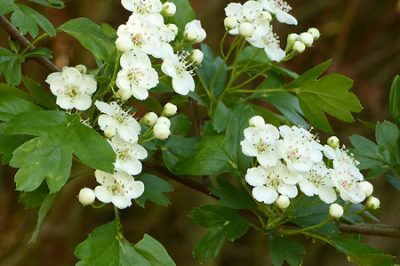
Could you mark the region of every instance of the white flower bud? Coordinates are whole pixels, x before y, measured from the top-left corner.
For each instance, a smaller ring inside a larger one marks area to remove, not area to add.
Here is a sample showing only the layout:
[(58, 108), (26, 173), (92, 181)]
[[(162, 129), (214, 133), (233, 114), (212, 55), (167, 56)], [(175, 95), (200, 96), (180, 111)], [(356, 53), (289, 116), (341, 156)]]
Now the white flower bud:
[(254, 26), (252, 24), (248, 22), (243, 22), (245, 23), (241, 23), (239, 27), (239, 32), (241, 36), (245, 38), (249, 37), (253, 34), (254, 30)]
[(193, 62), (197, 65), (200, 65), (203, 61), (204, 57), (204, 53), (200, 50), (198, 49), (194, 49), (191, 53), (191, 57), (190, 57)]
[(104, 133), (105, 137), (110, 138), (112, 138), (116, 133), (116, 129), (113, 127), (107, 127), (104, 131)]
[(290, 200), (287, 196), (283, 195), (281, 195), (281, 197), (280, 195), (276, 201), (277, 206), (281, 209), (284, 210), (290, 205)]
[(336, 136), (332, 136), (328, 138), (327, 143), (331, 148), (336, 149), (340, 146), (340, 141)]
[(299, 39), (299, 35), (295, 33), (292, 33), (288, 35), (287, 39), (287, 43), (286, 50), (288, 51), (292, 49), (294, 45), (295, 42)]
[(146, 125), (151, 127), (155, 125), (158, 119), (158, 118), (157, 114), (153, 112), (149, 112), (144, 115), (142, 119), (142, 123)]
[(129, 90), (120, 90), (117, 92), (117, 96), (123, 101), (125, 101), (129, 100), (132, 96), (133, 95), (131, 91)]
[(265, 19), (270, 22), (272, 21), (272, 17), (271, 13), (267, 11), (263, 11), (261, 14), (261, 17)]
[(170, 117), (174, 116), (177, 112), (177, 106), (171, 103), (167, 103), (164, 107), (163, 110), (163, 114), (168, 117)]
[(90, 204), (94, 203), (95, 199), (95, 194), (93, 190), (89, 188), (84, 188), (80, 190), (78, 198), (80, 203), (84, 206), (90, 205)]
[(302, 42), (308, 47), (312, 46), (312, 45), (314, 41), (314, 36), (307, 32), (303, 32), (305, 33), (301, 33), (299, 39), (300, 37), (300, 41)]
[(171, 123), (169, 119), (165, 117), (161, 116), (163, 117), (159, 117), (156, 123), (157, 124), (161, 124), (167, 126), (169, 128), (171, 125)]
[(154, 136), (158, 139), (163, 140), (167, 139), (170, 136), (171, 132), (168, 126), (164, 124), (162, 124), (156, 123), (156, 124), (153, 129)]
[(374, 210), (379, 208), (380, 206), (380, 200), (377, 198), (373, 196), (372, 196), (370, 197), (369, 197), (366, 203), (366, 206), (370, 209)]
[(365, 194), (366, 197), (368, 197), (372, 195), (374, 189), (373, 185), (369, 182), (368, 181), (364, 181), (360, 183), (360, 187), (361, 191)]
[(165, 2), (167, 3), (164, 3), (162, 11), (162, 14), (166, 16), (174, 16), (176, 12), (176, 5), (174, 3), (170, 2)]
[(87, 69), (86, 66), (85, 66), (81, 64), (79, 66), (78, 64), (75, 68), (83, 74), (86, 74), (87, 73)]
[(300, 41), (295, 41), (293, 45), (293, 51), (299, 54), (303, 53), (305, 51), (306, 47), (304, 43)]
[(126, 52), (130, 50), (131, 48), (131, 42), (128, 37), (124, 36), (120, 36), (122, 37), (118, 37), (115, 43), (117, 49), (122, 52)]
[(237, 19), (233, 17), (226, 17), (224, 20), (224, 25), (226, 29), (227, 30), (229, 31), (237, 27), (238, 23)]
[(177, 25), (171, 23), (167, 25), (167, 26), (171, 32), (174, 32), (172, 33), (176, 36), (178, 34), (179, 30), (177, 26)]
[(197, 35), (193, 32), (192, 32), (188, 31), (190, 32), (185, 32), (184, 37), (185, 40), (189, 42), (193, 42), (197, 39)]
[(332, 204), (331, 204), (329, 208), (329, 215), (332, 217), (337, 219), (343, 216), (344, 212), (344, 210), (342, 206), (336, 203)]
[(311, 34), (313, 36), (314, 40), (318, 40), (320, 37), (320, 33), (318, 29), (316, 28), (309, 28), (307, 32)]
[(249, 121), (249, 125), (252, 127), (261, 127), (265, 125), (265, 121), (263, 117), (259, 116), (253, 116)]

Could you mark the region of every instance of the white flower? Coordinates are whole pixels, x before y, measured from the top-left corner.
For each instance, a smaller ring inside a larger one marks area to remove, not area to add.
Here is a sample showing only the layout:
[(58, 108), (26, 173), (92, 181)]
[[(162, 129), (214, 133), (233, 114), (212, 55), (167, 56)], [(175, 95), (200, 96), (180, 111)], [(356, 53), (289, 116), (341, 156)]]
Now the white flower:
[(292, 9), (285, 1), (281, 0), (259, 0), (259, 1), (263, 6), (265, 10), (274, 14), (279, 22), (284, 23), (291, 25), (297, 25), (297, 21), (296, 18), (289, 14), (289, 11)]
[(168, 138), (171, 134), (170, 128), (167, 125), (163, 124), (156, 124), (153, 129), (153, 133), (156, 138), (162, 140), (164, 140)]
[(240, 23), (239, 29), (239, 33), (242, 37), (247, 38), (251, 36), (253, 34), (254, 30), (254, 25), (249, 22), (242, 22), (244, 23)]
[(147, 158), (148, 154), (146, 149), (140, 145), (136, 143), (129, 143), (123, 140), (117, 136), (116, 136), (111, 139), (110, 144), (115, 152), (116, 154), (116, 160), (114, 164), (116, 171), (123, 171), (131, 175), (139, 175), (142, 171), (142, 165), (140, 160)]
[(126, 208), (132, 205), (131, 200), (139, 197), (143, 194), (144, 190), (144, 185), (142, 181), (137, 181), (131, 176), (126, 173), (122, 172), (117, 172), (114, 174), (110, 174), (96, 169), (95, 174), (97, 182), (101, 184), (95, 188), (95, 194), (98, 200), (104, 203), (113, 203), (117, 208), (122, 209)]
[(196, 43), (200, 43), (204, 41), (207, 35), (205, 30), (203, 29), (200, 21), (198, 20), (193, 20), (185, 25), (184, 35), (187, 40)]
[(225, 9), (225, 13), (228, 19), (227, 23), (228, 29), (229, 34), (236, 35), (240, 34), (239, 33), (239, 28), (240, 24), (243, 20), (243, 8), (242, 4), (238, 3), (229, 3)]
[(152, 68), (151, 62), (148, 56), (144, 53), (126, 52), (121, 56), (120, 63), (122, 68), (119, 72), (116, 81), (116, 85), (120, 90), (130, 92), (135, 98), (139, 100), (143, 100), (147, 99), (149, 95), (148, 90), (157, 86), (159, 82), (158, 77), (156, 70)]
[(110, 104), (96, 100), (95, 105), (103, 114), (99, 116), (98, 121), (99, 126), (102, 131), (108, 131), (113, 133), (107, 137), (111, 137), (117, 135), (127, 142), (133, 143), (137, 142), (141, 129), (141, 127), (137, 120), (124, 110), (115, 102), (111, 102)]
[(142, 15), (149, 15), (155, 13), (159, 13), (163, 10), (163, 5), (160, 0), (122, 0), (121, 2), (124, 8), (134, 13)]
[(285, 58), (286, 54), (286, 53), (280, 46), (280, 42), (278, 37), (273, 31), (272, 25), (268, 25), (270, 26), (264, 30), (269, 29), (267, 33), (263, 35), (259, 34), (263, 37), (259, 38), (248, 38), (247, 40), (255, 47), (264, 49), (265, 52), (268, 58), (273, 61), (278, 62), (279, 62)]
[(325, 144), (324, 149), (324, 155), (329, 159), (333, 161), (333, 168), (338, 171), (342, 172), (346, 172), (350, 177), (358, 181), (362, 181), (365, 179), (364, 178), (357, 166), (359, 162), (355, 160), (353, 156), (348, 154), (346, 150), (338, 148), (334, 149), (331, 147)]
[(297, 187), (295, 185), (286, 183), (288, 179), (287, 172), (287, 168), (283, 164), (279, 164), (274, 167), (265, 168), (261, 166), (254, 168), (248, 169), (245, 178), (246, 181), (249, 185), (254, 186), (252, 193), (253, 196), (257, 201), (266, 203), (267, 204), (271, 204), (275, 202), (280, 194), (284, 195), (290, 198), (296, 197), (298, 193)]
[(164, 59), (161, 68), (162, 72), (172, 78), (172, 85), (175, 92), (182, 95), (186, 95), (190, 92), (195, 90), (195, 83), (193, 77), (193, 62), (187, 62), (188, 54), (184, 53), (185, 54), (178, 55), (174, 54)]
[(313, 165), (309, 172), (305, 173), (299, 183), (300, 190), (306, 195), (310, 197), (315, 196), (313, 195), (318, 195), (320, 199), (324, 202), (328, 204), (335, 202), (337, 198), (336, 193), (334, 189), (334, 185), (331, 180), (330, 170), (326, 168), (325, 163), (321, 161), (321, 162)]
[(93, 190), (89, 188), (82, 188), (79, 193), (78, 198), (80, 203), (84, 206), (90, 205), (90, 204), (94, 203), (95, 199), (95, 194)]
[(278, 129), (274, 125), (266, 124), (258, 127), (250, 127), (245, 129), (244, 132), (245, 139), (241, 143), (243, 153), (247, 156), (253, 157), (257, 157), (258, 162), (265, 167), (273, 166), (277, 163), (280, 158), (277, 150), (277, 146), (279, 137), (279, 133)]
[(323, 148), (318, 142), (314, 140), (315, 137), (309, 132), (302, 128), (296, 127), (281, 126), (279, 129), (281, 135), (283, 139), (279, 141), (278, 147), (280, 155), (290, 170), (294, 171), (305, 172), (309, 171), (315, 163), (322, 161), (323, 157), (322, 152), (321, 152)]
[(70, 67), (64, 67), (62, 72), (58, 72), (50, 74), (45, 81), (50, 85), (51, 92), (57, 97), (56, 102), (60, 107), (67, 110), (76, 109), (82, 111), (89, 109), (92, 103), (91, 97), (97, 88), (97, 83), (93, 76), (89, 75), (83, 74), (76, 68)]
[(329, 215), (332, 217), (337, 219), (342, 217), (344, 213), (344, 210), (342, 206), (336, 203), (332, 204), (331, 204), (329, 208)]

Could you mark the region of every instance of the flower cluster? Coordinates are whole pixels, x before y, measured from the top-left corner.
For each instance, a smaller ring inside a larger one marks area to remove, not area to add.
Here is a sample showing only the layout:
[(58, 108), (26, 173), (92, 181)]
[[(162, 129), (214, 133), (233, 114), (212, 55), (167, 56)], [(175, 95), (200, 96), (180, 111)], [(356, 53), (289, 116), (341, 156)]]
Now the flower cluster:
[(156, 113), (152, 112), (147, 113), (142, 119), (143, 124), (144, 124), (149, 127), (154, 137), (160, 140), (165, 140), (171, 135), (171, 131), (170, 129), (171, 125), (171, 121), (167, 118), (174, 116), (177, 112), (177, 106), (171, 103), (168, 103), (164, 106), (162, 115), (159, 118)]
[(56, 101), (57, 105), (66, 110), (70, 110), (75, 109), (81, 111), (89, 109), (92, 103), (91, 97), (97, 89), (97, 83), (95, 79), (92, 75), (86, 74), (86, 67), (80, 65), (76, 67), (64, 67), (61, 72), (51, 73), (47, 78), (45, 82), (49, 84), (51, 92), (57, 97)]
[[(270, 60), (279, 62), (286, 58), (292, 50), (295, 53), (301, 53), (299, 45), (306, 44), (306, 46), (311, 46), (314, 40), (318, 39), (319, 33), (314, 27), (311, 32), (301, 36), (288, 35), (293, 39), (291, 44), (287, 46), (286, 52), (281, 48), (279, 38), (274, 32), (271, 23), (274, 16), (279, 22), (291, 25), (297, 25), (297, 19), (288, 13), (292, 9), (284, 0), (257, 0), (259, 1), (250, 0), (243, 4), (237, 3), (229, 3), (225, 9), (226, 17), (224, 21), (225, 27), (229, 34), (234, 35), (240, 35), (246, 39), (251, 45), (257, 48), (263, 49)], [(308, 34), (313, 34), (310, 42)], [(296, 42), (298, 37), (298, 42)]]
[(255, 116), (250, 121), (250, 127), (246, 128), (244, 132), (245, 139), (241, 143), (243, 153), (247, 156), (256, 158), (258, 166), (248, 169), (245, 179), (248, 184), (254, 187), (252, 191), (253, 196), (257, 201), (271, 204), (277, 201), (286, 202), (290, 198), (295, 198), (298, 194), (298, 188), (307, 196), (318, 196), (324, 202), (330, 204), (336, 201), (338, 190), (341, 200), (360, 203), (373, 193), (373, 185), (365, 180), (357, 167), (358, 163), (344, 148), (340, 148), (337, 138), (331, 138), (328, 145), (321, 145), (316, 137), (308, 131), (302, 128), (294, 126), (282, 126), (278, 128), (270, 124), (266, 124), (261, 116)]
[[(175, 40), (178, 33), (178, 27), (174, 24), (165, 24), (164, 16), (173, 16), (176, 11), (176, 7), (173, 3), (167, 2), (163, 4), (160, 0), (122, 0), (122, 4), (124, 8), (132, 12), (126, 24), (118, 26), (117, 35), (116, 46), (119, 51), (123, 53), (120, 60), (121, 69), (118, 74), (116, 84), (119, 89), (118, 94), (122, 100), (127, 100), (132, 96), (139, 100), (144, 100), (148, 98), (148, 91), (158, 85), (159, 81), (159, 77), (157, 72), (152, 66), (151, 57), (157, 60), (162, 60), (162, 64), (161, 71), (166, 75), (172, 78), (172, 87), (178, 94), (187, 95), (190, 91), (194, 91), (195, 85), (193, 77), (195, 65), (202, 63), (193, 59), (189, 52), (183, 52), (179, 51), (175, 53), (173, 48), (170, 43)], [(188, 23), (185, 28), (184, 39), (191, 43), (200, 43), (205, 39), (206, 33), (202, 27), (200, 21), (195, 20)]]

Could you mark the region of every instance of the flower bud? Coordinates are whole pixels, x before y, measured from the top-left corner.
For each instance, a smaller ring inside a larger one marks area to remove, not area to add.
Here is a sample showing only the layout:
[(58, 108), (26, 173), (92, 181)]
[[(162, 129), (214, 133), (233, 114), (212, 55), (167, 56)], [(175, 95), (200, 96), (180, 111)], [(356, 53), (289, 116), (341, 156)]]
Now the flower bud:
[(154, 136), (158, 139), (163, 140), (167, 139), (170, 136), (171, 132), (168, 126), (164, 124), (162, 124), (156, 123), (156, 124), (153, 129)]
[(126, 36), (122, 36), (118, 37), (115, 43), (116, 47), (119, 50), (117, 51), (125, 52), (129, 51), (131, 48), (131, 43), (130, 39)]
[(184, 35), (184, 39), (189, 42), (195, 42), (196, 38), (197, 40), (197, 35), (193, 32), (188, 31), (190, 32), (185, 32)]
[(90, 204), (94, 203), (95, 199), (95, 194), (93, 190), (89, 188), (84, 188), (80, 190), (78, 197), (80, 203), (84, 206), (90, 205)]
[(237, 19), (233, 17), (226, 17), (224, 20), (224, 25), (226, 29), (227, 30), (229, 31), (237, 27), (238, 23)]
[(299, 36), (299, 35), (295, 33), (290, 33), (292, 34), (289, 34), (287, 38), (287, 42), (286, 51), (292, 50), (293, 47), (295, 42), (298, 40)]
[(179, 30), (177, 26), (177, 25), (170, 23), (171, 24), (167, 24), (167, 26), (171, 32), (174, 32), (172, 33), (176, 36), (178, 34)]
[(316, 28), (309, 28), (307, 32), (311, 34), (313, 36), (314, 40), (314, 41), (319, 39), (320, 37), (320, 33), (318, 29)]
[(303, 42), (306, 46), (307, 47), (313, 46), (312, 45), (314, 41), (314, 36), (307, 32), (303, 32), (305, 33), (301, 33), (299, 37), (301, 42)]
[(329, 215), (332, 217), (337, 219), (343, 216), (344, 212), (344, 210), (342, 206), (336, 203), (332, 204), (331, 204), (329, 208)]
[(78, 64), (75, 68), (83, 74), (86, 74), (87, 73), (87, 69), (86, 66), (85, 66), (81, 64), (79, 66)]
[(277, 206), (281, 209), (284, 210), (290, 205), (290, 200), (287, 196), (283, 195), (281, 195), (281, 197), (280, 195), (276, 201)]
[(164, 3), (162, 11), (162, 14), (166, 16), (174, 16), (176, 12), (176, 6), (175, 4), (170, 2), (165, 2), (167, 3)]
[(169, 128), (171, 125), (171, 123), (169, 119), (165, 117), (161, 116), (163, 117), (159, 117), (156, 123), (157, 124), (161, 124), (167, 126)]
[(168, 117), (170, 117), (174, 116), (177, 112), (177, 106), (171, 103), (167, 103), (164, 107), (163, 110), (163, 114)]
[(370, 209), (374, 210), (379, 208), (380, 206), (380, 200), (377, 198), (373, 196), (372, 196), (370, 197), (369, 197), (366, 203), (366, 206)]
[(261, 127), (265, 125), (265, 121), (263, 117), (259, 116), (253, 116), (249, 121), (249, 125), (252, 127)]
[(110, 127), (106, 127), (105, 131), (104, 129), (104, 134), (106, 138), (112, 138), (116, 133), (116, 132), (115, 128)]
[(272, 21), (272, 16), (270, 12), (266, 11), (262, 11), (261, 16), (263, 18), (270, 22)]
[(191, 57), (190, 57), (193, 62), (197, 65), (200, 65), (203, 61), (204, 57), (204, 53), (200, 50), (198, 49), (194, 49), (191, 53)]
[(328, 138), (327, 143), (331, 148), (336, 149), (340, 146), (340, 141), (336, 136), (332, 136)]
[(241, 36), (245, 38), (249, 37), (253, 34), (254, 30), (254, 26), (252, 24), (248, 22), (243, 22), (245, 23), (241, 23), (239, 27), (239, 32)]
[(295, 41), (293, 45), (293, 51), (298, 54), (300, 54), (304, 52), (306, 48), (305, 44), (303, 42), (299, 41)]
[(369, 182), (368, 181), (364, 181), (360, 183), (360, 187), (361, 191), (365, 194), (366, 197), (368, 197), (372, 195), (374, 189), (373, 185)]
[(149, 112), (144, 115), (142, 119), (142, 123), (146, 125), (151, 127), (155, 125), (158, 119), (158, 118), (157, 114), (153, 112)]
[(132, 96), (132, 92), (129, 90), (120, 90), (117, 92), (117, 96), (123, 101), (126, 101), (130, 99)]

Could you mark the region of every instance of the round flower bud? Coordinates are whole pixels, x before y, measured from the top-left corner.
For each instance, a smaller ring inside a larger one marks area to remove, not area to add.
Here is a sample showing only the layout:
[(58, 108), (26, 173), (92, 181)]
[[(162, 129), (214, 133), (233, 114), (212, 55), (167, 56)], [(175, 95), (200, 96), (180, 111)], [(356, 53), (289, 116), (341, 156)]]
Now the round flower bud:
[(111, 127), (107, 127), (104, 131), (104, 133), (105, 137), (110, 138), (112, 138), (116, 133), (116, 132), (115, 128)]
[(369, 197), (366, 203), (366, 206), (370, 209), (374, 210), (379, 208), (380, 206), (380, 200), (377, 198), (373, 196), (372, 196), (370, 197)]
[(336, 149), (340, 146), (340, 141), (336, 136), (332, 136), (328, 138), (327, 143), (331, 148)]
[(304, 52), (306, 48), (305, 44), (303, 42), (299, 41), (295, 41), (293, 45), (293, 51), (296, 53), (300, 54)]
[(265, 121), (263, 117), (259, 116), (253, 116), (249, 121), (249, 125), (253, 127), (261, 127), (265, 125)]
[(171, 103), (167, 103), (164, 107), (163, 110), (163, 114), (168, 117), (170, 117), (174, 116), (177, 112), (177, 106)]
[(374, 189), (373, 185), (369, 182), (368, 181), (364, 181), (360, 183), (360, 187), (362, 192), (364, 193), (366, 197), (368, 197), (372, 195)]
[(165, 117), (161, 116), (163, 117), (159, 117), (156, 123), (157, 124), (161, 124), (167, 126), (169, 128), (171, 125), (171, 123), (169, 119)]
[(184, 37), (185, 40), (189, 42), (193, 42), (197, 39), (197, 35), (193, 32), (189, 31), (190, 32), (185, 32)]
[(276, 201), (277, 206), (281, 209), (283, 210), (287, 208), (290, 204), (290, 200), (287, 196), (283, 195), (281, 195), (281, 197), (280, 195)]
[(265, 19), (270, 22), (272, 21), (272, 17), (271, 13), (267, 11), (263, 11), (261, 14), (261, 17)]
[(299, 37), (300, 41), (302, 42), (308, 47), (312, 46), (312, 45), (314, 41), (314, 36), (307, 32), (303, 32), (305, 33), (301, 33)]
[(86, 74), (87, 73), (87, 69), (86, 66), (85, 66), (81, 64), (79, 66), (78, 64), (75, 68), (83, 74)]
[(129, 90), (120, 90), (117, 92), (117, 96), (123, 101), (126, 101), (130, 99), (132, 96), (132, 92)]
[(80, 190), (78, 197), (80, 203), (84, 206), (90, 205), (90, 204), (94, 203), (95, 199), (95, 194), (93, 190), (89, 188), (84, 188)]
[(200, 50), (198, 49), (194, 49), (191, 53), (191, 57), (190, 57), (193, 62), (197, 65), (200, 65), (203, 61), (204, 57), (204, 53)]
[(329, 208), (329, 215), (332, 217), (337, 219), (343, 216), (344, 212), (344, 210), (342, 206), (336, 203), (332, 204), (331, 204)]
[(158, 119), (158, 118), (157, 114), (153, 112), (149, 112), (144, 115), (142, 119), (142, 123), (146, 125), (151, 127), (155, 125)]
[(172, 24), (167, 24), (168, 29), (176, 36), (178, 34), (179, 30), (177, 26), (177, 25), (170, 23)]
[(175, 4), (170, 2), (165, 2), (167, 3), (164, 3), (162, 11), (162, 14), (166, 16), (174, 16), (176, 12), (176, 6)]
[(239, 27), (239, 32), (241, 36), (245, 38), (249, 37), (253, 34), (254, 30), (254, 26), (252, 24), (248, 22), (243, 22), (245, 23), (241, 23)]
[(156, 124), (153, 129), (154, 136), (158, 139), (163, 140), (167, 139), (170, 136), (171, 132), (168, 126), (164, 124), (162, 124), (156, 123)]
[(316, 28), (309, 28), (307, 32), (311, 34), (313, 36), (314, 40), (318, 40), (320, 37), (320, 33), (318, 29)]
[(117, 49), (122, 52), (126, 52), (130, 50), (131, 46), (131, 42), (129, 38), (125, 36), (120, 36), (122, 37), (118, 37), (115, 43)]
[(225, 28), (229, 31), (237, 27), (238, 23), (236, 18), (232, 17), (226, 17), (224, 20), (224, 24)]
[(287, 45), (286, 50), (291, 50), (293, 47), (294, 43), (298, 40), (299, 36), (299, 35), (295, 33), (292, 33), (288, 35), (287, 40)]

